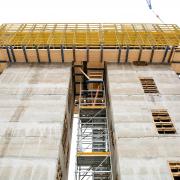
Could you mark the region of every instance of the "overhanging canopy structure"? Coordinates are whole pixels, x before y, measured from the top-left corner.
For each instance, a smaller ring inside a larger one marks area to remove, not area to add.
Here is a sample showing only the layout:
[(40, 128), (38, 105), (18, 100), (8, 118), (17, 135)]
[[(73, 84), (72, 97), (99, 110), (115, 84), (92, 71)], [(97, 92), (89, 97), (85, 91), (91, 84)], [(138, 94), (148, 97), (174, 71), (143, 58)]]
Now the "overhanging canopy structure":
[(180, 30), (178, 26), (174, 24), (92, 24), (94, 23), (86, 24), (71, 24), (73, 23), (66, 24), (59, 23), (55, 24), (5, 24), (1, 25), (0, 30), (0, 46), (8, 46), (12, 45), (15, 47), (28, 46), (26, 47), (42, 46), (40, 47), (49, 46), (52, 48), (56, 48), (62, 45), (66, 47), (83, 47), (90, 46), (90, 47), (105, 46), (109, 47), (124, 46), (179, 46), (180, 40)]
[(48, 23), (50, 24), (43, 23), (35, 24), (2, 24), (0, 27), (0, 62), (8, 62), (13, 63), (17, 62), (34, 63), (50, 63), (79, 62), (83, 61), (101, 63), (105, 62), (128, 63), (136, 61), (144, 61), (147, 63), (159, 63), (168, 64), (173, 63), (176, 72), (180, 72), (180, 28), (174, 24), (125, 24), (115, 23), (117, 24), (107, 23), (103, 24), (99, 23)]

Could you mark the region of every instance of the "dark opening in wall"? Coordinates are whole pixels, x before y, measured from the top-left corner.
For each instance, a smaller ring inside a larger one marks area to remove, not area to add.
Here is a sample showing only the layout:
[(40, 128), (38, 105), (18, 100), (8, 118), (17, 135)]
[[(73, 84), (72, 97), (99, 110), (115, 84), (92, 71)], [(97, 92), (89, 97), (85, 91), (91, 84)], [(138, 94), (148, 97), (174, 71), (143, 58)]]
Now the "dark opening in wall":
[(180, 80), (180, 73), (177, 73), (177, 74)]
[(159, 92), (153, 78), (147, 77), (143, 77), (145, 78), (140, 78), (141, 83), (144, 90), (144, 93), (159, 93)]
[(152, 117), (153, 115), (155, 125), (159, 134), (175, 134), (176, 132), (175, 128), (172, 122), (168, 112), (166, 111), (168, 110), (160, 109), (162, 110), (157, 109), (159, 110), (152, 110)]
[(175, 179), (173, 180), (179, 180), (180, 178), (180, 162), (169, 162), (169, 164), (173, 178)]
[(137, 66), (147, 66), (149, 64), (145, 61), (133, 61), (133, 64)]

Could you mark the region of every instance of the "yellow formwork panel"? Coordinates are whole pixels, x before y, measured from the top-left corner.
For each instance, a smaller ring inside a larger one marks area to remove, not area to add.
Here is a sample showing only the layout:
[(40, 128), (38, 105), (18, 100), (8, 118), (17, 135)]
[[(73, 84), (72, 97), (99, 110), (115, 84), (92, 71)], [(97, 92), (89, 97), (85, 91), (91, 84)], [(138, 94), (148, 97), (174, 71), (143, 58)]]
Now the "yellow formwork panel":
[(87, 32), (80, 32), (82, 31), (78, 32), (80, 31), (76, 32), (75, 37), (75, 43), (80, 44), (81, 44), (84, 45), (82, 44), (86, 45), (87, 43)]
[(171, 46), (180, 46), (180, 29), (177, 25), (173, 24), (97, 24), (94, 23), (84, 24), (81, 23), (77, 24), (70, 23), (66, 24), (59, 23), (55, 24), (50, 24), (41, 23), (39, 24), (2, 24), (0, 27), (0, 46), (7, 46), (11, 45), (16, 46), (20, 46), (24, 45), (29, 46), (39, 45), (44, 46), (50, 45), (51, 46), (57, 46), (61, 45), (68, 46), (97, 46), (101, 45), (108, 46), (164, 46), (168, 45)]

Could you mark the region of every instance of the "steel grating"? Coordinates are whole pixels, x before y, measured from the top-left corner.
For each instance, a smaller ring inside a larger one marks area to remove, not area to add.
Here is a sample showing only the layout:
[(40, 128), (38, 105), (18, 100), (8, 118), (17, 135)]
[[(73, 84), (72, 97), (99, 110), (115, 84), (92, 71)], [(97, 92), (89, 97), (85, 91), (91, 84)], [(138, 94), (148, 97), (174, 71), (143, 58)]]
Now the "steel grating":
[(46, 23), (35, 24), (2, 24), (0, 27), (0, 47), (7, 46), (21, 47), (23, 46), (30, 47), (34, 48), (35, 46), (46, 47), (54, 48), (62, 46), (66, 47), (91, 47), (102, 46), (100, 47), (109, 46), (160, 46), (179, 46), (180, 42), (180, 29), (177, 25), (173, 24), (122, 24), (118, 23), (114, 24), (109, 23), (109, 24), (92, 23), (86, 24), (88, 23), (70, 23), (66, 24), (61, 23), (51, 24), (53, 23), (45, 24)]

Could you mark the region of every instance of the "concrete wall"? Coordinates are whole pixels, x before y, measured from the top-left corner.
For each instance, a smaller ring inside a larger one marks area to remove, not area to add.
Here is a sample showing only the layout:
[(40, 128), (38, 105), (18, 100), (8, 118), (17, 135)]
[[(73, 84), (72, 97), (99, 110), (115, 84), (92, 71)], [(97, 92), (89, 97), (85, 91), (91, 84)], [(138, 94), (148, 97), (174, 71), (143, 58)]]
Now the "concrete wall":
[[(109, 64), (107, 67), (107, 79), (108, 79), (111, 113), (112, 128), (114, 139), (114, 143), (115, 145), (112, 151), (114, 156), (113, 161), (114, 165), (117, 165), (117, 171), (118, 175), (113, 178), (124, 180), (168, 180), (172, 179), (168, 164), (168, 161), (175, 160), (180, 160), (180, 80), (173, 70), (167, 65), (151, 65), (143, 67), (139, 67), (131, 65), (118, 65)], [(176, 134), (168, 135), (158, 134), (153, 119), (151, 112), (151, 109), (167, 109), (173, 122), (177, 132)], [(154, 79), (160, 93), (159, 95), (152, 95), (144, 94), (139, 78), (140, 77), (151, 77)]]
[[(0, 179), (5, 180), (29, 180), (27, 179), (36, 180), (51, 180), (56, 179), (58, 166), (58, 160), (59, 162), (60, 170), (63, 171), (63, 176), (65, 180), (67, 176), (66, 167), (66, 160), (63, 152), (62, 141), (61, 143), (65, 116), (67, 111), (68, 101), (68, 91), (70, 82), (71, 72), (70, 65), (28, 65), (24, 64), (22, 65), (12, 65), (3, 72), (0, 76)], [(69, 119), (71, 115), (66, 115)]]

